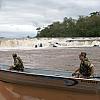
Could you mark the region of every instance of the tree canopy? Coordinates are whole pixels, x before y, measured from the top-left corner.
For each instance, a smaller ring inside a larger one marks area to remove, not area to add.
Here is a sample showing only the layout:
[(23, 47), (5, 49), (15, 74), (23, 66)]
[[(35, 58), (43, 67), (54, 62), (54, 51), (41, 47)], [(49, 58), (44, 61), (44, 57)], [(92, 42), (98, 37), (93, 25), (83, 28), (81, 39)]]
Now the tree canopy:
[(54, 22), (43, 29), (39, 28), (37, 28), (38, 32), (36, 37), (99, 37), (100, 35), (100, 12), (92, 12), (94, 13), (90, 13), (90, 15), (86, 16), (78, 16), (80, 17), (76, 20), (70, 17), (70, 18), (65, 17), (62, 22), (56, 21), (58, 22)]

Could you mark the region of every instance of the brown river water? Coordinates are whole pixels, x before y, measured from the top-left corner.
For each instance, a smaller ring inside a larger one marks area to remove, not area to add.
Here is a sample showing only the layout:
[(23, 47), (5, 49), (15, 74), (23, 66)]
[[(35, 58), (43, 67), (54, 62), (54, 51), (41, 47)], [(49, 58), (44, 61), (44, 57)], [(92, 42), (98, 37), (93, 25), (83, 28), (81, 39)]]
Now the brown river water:
[[(91, 48), (59, 48), (43, 49), (25, 50), (20, 50), (4, 51), (0, 51), (0, 64), (12, 65), (13, 64), (13, 60), (11, 54), (13, 53), (17, 53), (22, 59), (24, 63), (25, 67), (30, 67), (46, 69), (55, 70), (68, 70), (73, 71), (77, 68), (78, 68), (80, 62), (78, 58), (79, 53), (82, 51), (83, 51), (87, 52), (87, 56), (90, 60), (95, 66), (95, 73), (99, 73), (100, 69), (100, 48), (98, 47), (95, 47)], [(95, 94), (83, 93), (69, 91), (65, 90), (61, 90), (48, 88), (43, 88), (28, 86), (24, 86), (16, 84), (7, 83), (3, 82), (0, 82), (0, 100), (90, 100), (100, 100), (100, 94), (96, 93)]]

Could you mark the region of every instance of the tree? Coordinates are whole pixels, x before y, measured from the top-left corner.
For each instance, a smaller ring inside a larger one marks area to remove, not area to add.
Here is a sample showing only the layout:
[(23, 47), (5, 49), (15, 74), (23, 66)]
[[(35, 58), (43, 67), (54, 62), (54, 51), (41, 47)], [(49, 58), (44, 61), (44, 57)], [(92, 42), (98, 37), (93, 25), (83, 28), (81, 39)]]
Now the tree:
[(54, 22), (43, 29), (39, 28), (38, 27), (38, 32), (37, 37), (89, 37), (93, 36), (91, 37), (97, 36), (95, 37), (100, 36), (100, 12), (93, 12), (89, 14), (92, 16), (78, 16), (80, 17), (76, 20), (70, 17), (70, 18), (65, 17), (62, 22), (57, 21), (55, 22)]

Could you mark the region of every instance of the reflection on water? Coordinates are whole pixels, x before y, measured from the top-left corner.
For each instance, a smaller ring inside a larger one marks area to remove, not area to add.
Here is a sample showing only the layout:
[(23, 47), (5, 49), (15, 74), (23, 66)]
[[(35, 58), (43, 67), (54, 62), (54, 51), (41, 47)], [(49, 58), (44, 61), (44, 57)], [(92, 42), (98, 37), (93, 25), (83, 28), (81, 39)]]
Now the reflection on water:
[(84, 99), (89, 100), (100, 100), (100, 95), (98, 94), (90, 94), (71, 92), (71, 91), (54, 89), (42, 88), (27, 86), (23, 86), (15, 84), (6, 83), (2, 82), (0, 82), (0, 100), (81, 100), (79, 99), (84, 100)]

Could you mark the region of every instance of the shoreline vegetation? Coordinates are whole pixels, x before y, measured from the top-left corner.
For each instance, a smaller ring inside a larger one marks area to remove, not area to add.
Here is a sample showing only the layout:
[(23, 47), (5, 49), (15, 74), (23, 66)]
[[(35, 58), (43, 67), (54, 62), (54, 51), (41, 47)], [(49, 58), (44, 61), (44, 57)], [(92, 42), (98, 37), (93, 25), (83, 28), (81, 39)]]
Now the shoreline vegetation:
[(50, 38), (55, 37), (53, 38), (58, 37), (100, 37), (100, 12), (93, 12), (91, 13), (87, 16), (79, 16), (79, 18), (78, 19), (74, 19), (70, 17), (70, 18), (65, 17), (62, 22), (57, 21), (55, 22), (54, 22), (46, 27), (42, 28), (38, 27), (40, 28), (37, 28), (37, 36), (36, 36), (37, 38), (42, 37), (52, 37)]

